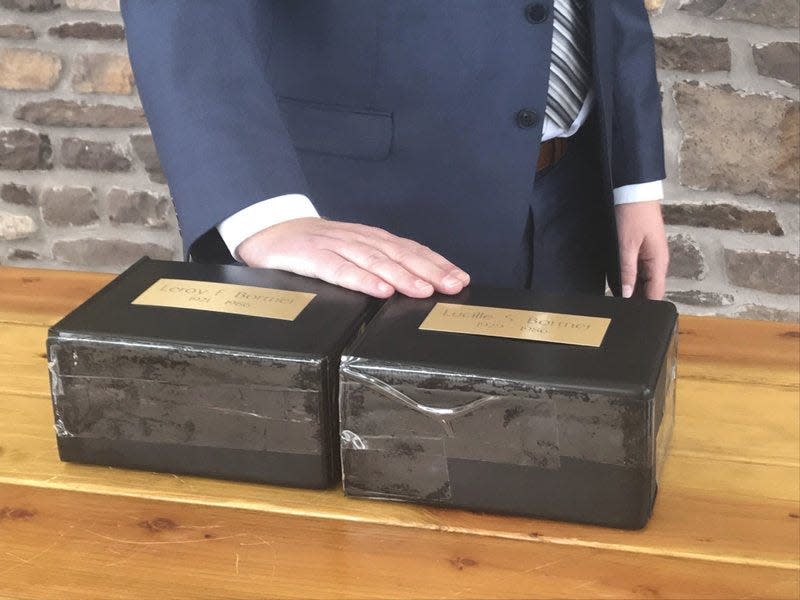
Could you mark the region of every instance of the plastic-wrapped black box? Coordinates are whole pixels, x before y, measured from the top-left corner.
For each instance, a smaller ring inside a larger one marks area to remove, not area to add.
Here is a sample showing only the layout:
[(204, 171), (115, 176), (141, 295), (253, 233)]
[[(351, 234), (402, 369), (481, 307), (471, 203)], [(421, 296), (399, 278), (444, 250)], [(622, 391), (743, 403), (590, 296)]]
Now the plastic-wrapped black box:
[(48, 330), (47, 347), (58, 448), (62, 460), (316, 488), (329, 486), (340, 477), (337, 429), (338, 366), (342, 348), (351, 341), (376, 306), (369, 297), (314, 280), (282, 272), (228, 265), (212, 265), (142, 259)]
[[(644, 527), (651, 513), (673, 424), (677, 341), (677, 314), (672, 303), (590, 296), (540, 296), (527, 292), (469, 288), (456, 297), (415, 300), (395, 296), (386, 303), (342, 359), (340, 382), (341, 440), (344, 490), (348, 495), (389, 499), (630, 528)], [(570, 343), (539, 342), (534, 338), (566, 340)], [(508, 334), (535, 339), (509, 338)]]

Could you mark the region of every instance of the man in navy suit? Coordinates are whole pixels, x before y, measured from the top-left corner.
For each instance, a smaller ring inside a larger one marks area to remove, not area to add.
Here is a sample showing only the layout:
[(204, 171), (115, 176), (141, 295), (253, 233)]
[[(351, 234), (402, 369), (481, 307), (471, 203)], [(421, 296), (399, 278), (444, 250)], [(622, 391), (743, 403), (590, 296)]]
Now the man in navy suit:
[(243, 262), (252, 266), (285, 269), (381, 297), (397, 292), (421, 298), (434, 292), (457, 293), (470, 282), (555, 292), (603, 293), (607, 280), (615, 294), (663, 297), (668, 255), (660, 207), (664, 171), (659, 89), (655, 76), (652, 34), (642, 0), (123, 0), (122, 8), (135, 78), (177, 210), (187, 259), (199, 261)]

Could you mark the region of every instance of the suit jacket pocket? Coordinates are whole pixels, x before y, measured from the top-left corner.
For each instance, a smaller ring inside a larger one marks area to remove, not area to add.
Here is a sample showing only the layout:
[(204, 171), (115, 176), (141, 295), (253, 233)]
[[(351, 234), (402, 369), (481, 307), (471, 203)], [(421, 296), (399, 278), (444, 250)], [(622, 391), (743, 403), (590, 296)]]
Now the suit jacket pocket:
[(348, 108), (335, 105), (323, 104), (283, 97), (278, 102), (295, 147), (300, 150), (366, 160), (382, 160), (387, 158), (391, 147), (393, 130), (393, 121), (391, 113)]

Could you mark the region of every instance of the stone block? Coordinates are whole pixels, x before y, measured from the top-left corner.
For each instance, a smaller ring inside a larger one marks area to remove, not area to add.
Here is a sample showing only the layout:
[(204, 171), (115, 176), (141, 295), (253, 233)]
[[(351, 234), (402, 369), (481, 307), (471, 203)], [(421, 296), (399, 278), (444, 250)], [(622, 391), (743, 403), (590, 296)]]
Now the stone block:
[(130, 137), (131, 145), (136, 155), (142, 162), (151, 180), (158, 183), (166, 183), (166, 179), (161, 168), (155, 145), (150, 134), (143, 134), (141, 135), (134, 135)]
[(60, 57), (54, 53), (25, 48), (2, 48), (0, 52), (0, 88), (8, 90), (21, 91), (39, 91), (53, 89), (58, 82), (62, 67), (62, 62)]
[(680, 182), (695, 189), (727, 191), (737, 194), (755, 193), (768, 198), (797, 202), (800, 198), (800, 103), (785, 97), (773, 94), (750, 94), (735, 90), (727, 84), (714, 86), (696, 82), (684, 82), (674, 85), (674, 95), (683, 136), (680, 150)]
[(737, 251), (725, 248), (724, 253), (725, 266), (729, 281), (734, 285), (776, 294), (800, 294), (800, 260), (797, 255), (786, 252)]
[(743, 307), (743, 310), (739, 311), (736, 316), (740, 318), (756, 320), (762, 320), (782, 322), (796, 323), (800, 321), (800, 312), (796, 311), (781, 309), (755, 304), (748, 304)]
[(43, 101), (25, 103), (16, 110), (14, 114), (15, 118), (39, 125), (65, 127), (110, 127), (115, 128), (144, 127), (148, 125), (142, 109), (106, 104), (90, 104), (58, 99), (52, 99)]
[(119, 0), (65, 0), (67, 8), (74, 10), (96, 11), (117, 12), (120, 10), (120, 5)]
[(0, 169), (23, 170), (36, 170), (52, 168), (51, 158), (52, 154), (52, 148), (48, 136), (24, 129), (13, 129), (11, 130), (0, 130)]
[(125, 34), (123, 25), (114, 23), (84, 22), (74, 22), (72, 23), (63, 23), (57, 26), (51, 27), (48, 31), (49, 35), (59, 38), (71, 38), (93, 40), (124, 40)]
[(752, 50), (755, 64), (760, 75), (777, 79), (796, 87), (800, 86), (800, 42), (772, 42), (770, 43), (762, 43), (753, 45)]
[(93, 190), (87, 187), (57, 187), (44, 190), (42, 194), (42, 217), (46, 224), (53, 226), (81, 226), (96, 223), (99, 219), (96, 196)]
[(27, 215), (19, 215), (6, 212), (0, 211), (0, 240), (13, 240), (22, 239), (30, 237), (38, 231), (38, 227), (33, 218)]
[(25, 40), (35, 39), (36, 35), (32, 28), (26, 25), (14, 24), (0, 24), (0, 38), (15, 39), (27, 39)]
[(673, 277), (685, 278), (698, 280), (703, 278), (705, 273), (705, 262), (698, 245), (692, 238), (683, 234), (678, 234), (669, 238), (668, 240), (670, 255), (670, 260), (668, 276)]
[(27, 261), (38, 260), (41, 258), (40, 254), (33, 250), (17, 248), (13, 249), (8, 253), (7, 258), (10, 261)]
[(726, 203), (714, 204), (662, 204), (662, 210), (665, 224), (673, 225), (713, 228), (723, 230), (730, 230), (748, 233), (767, 233), (774, 236), (783, 236), (784, 232), (778, 222), (774, 212), (767, 210), (751, 210)]
[(61, 0), (0, 0), (0, 7), (28, 12), (45, 12), (54, 10), (60, 7), (61, 3)]
[(115, 172), (128, 171), (131, 166), (131, 162), (121, 149), (117, 148), (114, 144), (106, 142), (98, 142), (76, 138), (65, 138), (61, 145), (61, 163), (68, 168)]
[(80, 54), (76, 60), (72, 82), (72, 86), (75, 91), (81, 93), (103, 93), (125, 95), (129, 95), (133, 92), (134, 86), (132, 70), (127, 56), (119, 54), (104, 53)]
[(667, 37), (656, 37), (655, 42), (657, 67), (663, 69), (687, 71), (697, 73), (717, 71), (729, 71), (731, 66), (731, 53), (727, 38), (723, 38), (701, 35), (675, 35)]
[(797, 28), (800, 24), (800, 3), (796, 0), (680, 0), (678, 9), (694, 15), (705, 16), (718, 20), (730, 20), (739, 21), (779, 28)]
[(143, 256), (147, 256), (151, 258), (169, 260), (174, 258), (174, 254), (171, 249), (155, 243), (141, 243), (120, 239), (100, 239), (84, 238), (84, 239), (56, 241), (53, 245), (53, 257), (58, 261), (68, 265), (119, 271), (125, 269)]
[(677, 303), (695, 306), (710, 307), (719, 307), (732, 305), (734, 301), (733, 295), (725, 293), (713, 292), (706, 292), (698, 290), (688, 290), (684, 291), (671, 291), (666, 293), (666, 299), (672, 302)]
[(109, 220), (115, 224), (134, 224), (157, 228), (166, 226), (168, 222), (168, 216), (170, 208), (170, 199), (164, 196), (160, 196), (144, 191), (129, 191), (118, 188), (114, 188), (109, 191), (107, 196)]
[(31, 188), (27, 186), (13, 183), (7, 183), (0, 186), (0, 199), (11, 204), (26, 206), (36, 206), (37, 202), (36, 196)]

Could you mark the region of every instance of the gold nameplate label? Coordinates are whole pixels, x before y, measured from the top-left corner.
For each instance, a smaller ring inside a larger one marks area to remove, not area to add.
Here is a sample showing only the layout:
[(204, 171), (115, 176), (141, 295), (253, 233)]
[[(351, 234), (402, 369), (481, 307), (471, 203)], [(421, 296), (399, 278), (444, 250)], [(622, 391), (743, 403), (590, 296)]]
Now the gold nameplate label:
[(443, 303), (437, 303), (418, 329), (444, 332), (473, 334), (489, 336), (597, 347), (601, 345), (611, 319), (607, 318), (503, 308)]
[(131, 304), (202, 310), (293, 321), (317, 294), (243, 285), (192, 280), (161, 278), (133, 300)]

